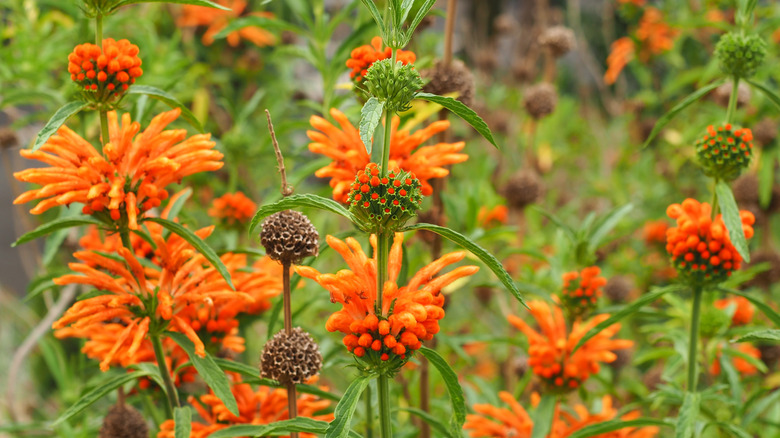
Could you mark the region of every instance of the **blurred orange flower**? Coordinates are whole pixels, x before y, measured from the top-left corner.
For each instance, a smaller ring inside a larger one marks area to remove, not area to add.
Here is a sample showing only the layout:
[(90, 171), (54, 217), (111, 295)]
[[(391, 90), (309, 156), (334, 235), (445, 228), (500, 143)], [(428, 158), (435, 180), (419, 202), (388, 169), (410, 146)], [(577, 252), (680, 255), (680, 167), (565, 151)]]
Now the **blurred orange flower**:
[(666, 232), (668, 228), (668, 223), (664, 220), (657, 220), (655, 221), (649, 221), (644, 224), (642, 232), (643, 238), (646, 244), (661, 243), (665, 244), (666, 240)]
[(406, 359), (406, 353), (420, 348), (423, 340), (430, 340), (439, 330), (439, 320), (445, 315), (442, 306), (445, 300), (440, 290), (458, 279), (476, 273), (479, 268), (475, 266), (463, 266), (434, 278), (444, 267), (462, 260), (466, 252), (456, 252), (445, 255), (423, 268), (409, 280), (407, 285), (399, 288), (396, 282), (401, 269), (403, 233), (396, 233), (389, 255), (388, 280), (384, 286), (381, 314), (376, 314), (375, 305), (377, 296), (376, 277), (376, 237), (371, 235), (371, 244), (374, 249), (374, 256), (369, 259), (355, 238), (347, 238), (345, 242), (331, 236), (326, 237), (328, 244), (344, 258), (351, 270), (342, 270), (335, 274), (322, 274), (311, 267), (301, 266), (296, 267), (297, 272), (304, 277), (313, 279), (330, 292), (331, 302), (342, 304), (342, 309), (332, 314), (325, 325), (330, 332), (339, 331), (346, 335), (343, 340), (348, 349), (358, 357), (368, 355), (369, 359), (388, 360), (391, 356)]
[[(579, 404), (574, 406), (574, 414), (570, 413), (565, 410), (560, 410), (553, 424), (550, 438), (566, 438), (584, 427), (609, 421), (618, 418), (617, 412), (609, 395), (604, 395), (601, 400), (601, 411), (596, 414), (591, 412), (584, 406)], [(593, 436), (600, 438), (651, 438), (658, 435), (659, 428), (655, 426), (647, 426), (639, 428), (629, 427), (606, 433)], [(636, 410), (619, 417), (623, 421), (633, 420), (640, 417), (640, 412)]]
[[(748, 361), (739, 356), (732, 356), (732, 363), (735, 369), (743, 376), (751, 376), (758, 373), (758, 369)], [(761, 358), (761, 351), (752, 345), (747, 343), (739, 343), (736, 348), (736, 350), (750, 357), (760, 360)], [(721, 371), (722, 350), (719, 345), (716, 357), (710, 368), (710, 373), (715, 376), (719, 375)]]
[(640, 59), (645, 62), (653, 55), (659, 54), (669, 50), (673, 47), (674, 39), (679, 32), (668, 25), (663, 19), (663, 14), (657, 9), (652, 7), (648, 7), (640, 20), (636, 35), (641, 44)]
[(609, 85), (614, 84), (622, 71), (625, 67), (635, 56), (635, 45), (633, 40), (629, 37), (622, 37), (611, 44), (611, 51), (607, 58), (607, 70), (604, 75), (604, 82)]
[(755, 309), (748, 299), (740, 296), (735, 297), (731, 297), (718, 300), (715, 303), (715, 307), (721, 309), (725, 309), (731, 306), (736, 307), (732, 318), (732, 325), (746, 325), (752, 321)]
[[(343, 203), (347, 202), (349, 191), (358, 171), (364, 169), (371, 162), (357, 130), (342, 112), (334, 108), (329, 112), (341, 128), (337, 127), (321, 117), (311, 116), (310, 123), (315, 130), (306, 131), (312, 141), (309, 145), (309, 151), (325, 155), (334, 160), (332, 163), (316, 171), (315, 175), (321, 178), (331, 178), (330, 185), (333, 189), (333, 198)], [(459, 153), (465, 146), (465, 142), (449, 143), (441, 143), (431, 146), (420, 146), (436, 134), (449, 128), (449, 121), (437, 121), (411, 135), (408, 130), (398, 130), (400, 119), (394, 116), (392, 125), (389, 168), (398, 168), (415, 174), (422, 184), (422, 192), (424, 196), (430, 196), (433, 190), (428, 180), (447, 176), (449, 171), (445, 166), (466, 161), (469, 155)]]
[(105, 221), (120, 221), (133, 230), (138, 229), (138, 219), (148, 210), (157, 206), (168, 197), (166, 186), (194, 173), (217, 170), (223, 166), (221, 153), (215, 150), (209, 134), (199, 134), (187, 138), (186, 129), (162, 130), (180, 116), (180, 110), (176, 109), (156, 116), (145, 130), (138, 135), (141, 128), (138, 122), (131, 122), (130, 114), (123, 114), (120, 125), (116, 111), (108, 112), (110, 142), (103, 146), (101, 154), (89, 143), (65, 126), (37, 151), (23, 149), (20, 153), (23, 157), (42, 161), (52, 167), (27, 169), (13, 174), (20, 181), (40, 184), (44, 187), (25, 192), (13, 201), (16, 205), (37, 199), (41, 200), (30, 212), (40, 214), (53, 207), (77, 202), (85, 204), (82, 211)]
[(593, 310), (599, 297), (604, 293), (602, 289), (607, 283), (606, 278), (600, 276), (602, 270), (597, 266), (591, 266), (585, 268), (580, 271), (573, 271), (562, 274), (563, 284), (561, 296), (563, 304), (569, 315), (580, 317)]
[[(364, 45), (352, 50), (350, 59), (346, 61), (346, 66), (351, 69), (350, 76), (354, 82), (360, 84), (368, 69), (375, 61), (392, 58), (392, 50), (389, 46), (382, 49), (382, 40), (379, 36), (372, 38), (370, 45)], [(396, 59), (404, 64), (413, 64), (416, 59), (416, 55), (412, 51), (397, 50)]]
[[(182, 10), (182, 14), (177, 21), (178, 26), (184, 27), (207, 26), (207, 29), (202, 38), (203, 45), (211, 45), (214, 41), (214, 37), (228, 25), (230, 21), (243, 15), (247, 7), (247, 0), (215, 0), (219, 5), (231, 8), (231, 12), (208, 7), (191, 5), (185, 5)], [(228, 34), (227, 39), (230, 46), (236, 47), (242, 38), (248, 40), (258, 46), (265, 46), (274, 44), (276, 40), (273, 34), (257, 26), (248, 26)], [(245, 15), (273, 18), (273, 14), (265, 12), (253, 12)]]
[(211, 207), (207, 213), (213, 218), (223, 220), (226, 224), (231, 225), (244, 223), (253, 217), (258, 205), (242, 192), (239, 191), (234, 193), (228, 193), (214, 200)]
[(573, 322), (571, 332), (567, 334), (567, 328), (562, 311), (557, 305), (552, 306), (545, 301), (532, 301), (528, 303), (532, 315), (540, 327), (541, 333), (533, 329), (520, 318), (513, 315), (508, 316), (509, 322), (525, 334), (529, 341), (529, 365), (534, 373), (553, 389), (571, 389), (579, 387), (590, 375), (599, 371), (599, 362), (610, 363), (618, 357), (611, 351), (632, 347), (633, 341), (610, 338), (618, 332), (620, 325), (615, 324), (603, 330), (586, 342), (583, 346), (573, 353), (573, 349), (587, 332), (598, 324), (609, 318), (608, 314), (600, 314), (583, 323), (578, 320)]
[(489, 210), (486, 206), (481, 206), (478, 214), (477, 221), (484, 229), (495, 224), (499, 224), (503, 225), (507, 223), (508, 217), (508, 208), (504, 205), (498, 205)]

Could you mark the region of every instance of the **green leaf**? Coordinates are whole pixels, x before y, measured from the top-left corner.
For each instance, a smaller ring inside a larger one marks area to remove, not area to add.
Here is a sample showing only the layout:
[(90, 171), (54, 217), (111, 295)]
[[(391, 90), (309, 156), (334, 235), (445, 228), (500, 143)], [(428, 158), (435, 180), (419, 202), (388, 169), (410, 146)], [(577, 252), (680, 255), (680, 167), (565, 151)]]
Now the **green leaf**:
[(353, 222), (357, 221), (354, 215), (345, 208), (339, 203), (334, 200), (311, 194), (300, 194), (286, 197), (272, 204), (261, 207), (252, 219), (249, 229), (249, 233), (253, 234), (255, 229), (261, 222), (266, 217), (278, 212), (290, 209), (310, 207), (328, 211), (341, 215)]
[(775, 91), (768, 87), (762, 84), (746, 78), (741, 79), (744, 80), (753, 87), (761, 92), (780, 110), (780, 96)]
[(497, 148), (500, 149), (495, 140), (487, 124), (470, 108), (461, 102), (450, 97), (446, 97), (428, 93), (417, 93), (415, 98), (433, 102), (443, 106), (472, 126), (476, 131)]
[(696, 421), (698, 417), (701, 399), (699, 393), (686, 392), (684, 398), (682, 406), (679, 412), (675, 428), (675, 438), (689, 438), (693, 437)]
[(634, 302), (628, 305), (591, 329), (581, 338), (570, 354), (574, 354), (578, 349), (594, 336), (606, 328), (620, 321), (629, 315), (634, 313), (646, 305), (654, 301), (664, 295), (670, 292), (683, 289), (683, 286), (673, 284), (645, 294)]
[(229, 11), (233, 10), (229, 8), (208, 0), (120, 0), (111, 10), (115, 10), (123, 6), (141, 3), (162, 3), (185, 4), (207, 7), (224, 10), (225, 11)]
[(556, 216), (537, 206), (533, 206), (533, 208), (556, 225), (558, 227), (563, 230), (573, 245), (577, 245), (578, 241), (578, 233), (571, 227), (567, 225), (561, 220)]
[(337, 405), (334, 412), (334, 419), (329, 424), (325, 433), (325, 438), (343, 438), (348, 436), (350, 429), (353, 415), (361, 395), (369, 383), (372, 377), (367, 375), (363, 375), (357, 377), (349, 386), (344, 395)]
[(744, 335), (735, 341), (736, 342), (760, 341), (767, 342), (776, 343), (780, 343), (780, 330), (776, 329), (769, 329), (765, 330), (754, 331)]
[(225, 373), (221, 370), (212, 357), (207, 352), (205, 357), (201, 357), (196, 354), (194, 344), (184, 334), (173, 332), (166, 332), (166, 335), (173, 340), (186, 351), (192, 363), (196, 369), (199, 375), (225, 405), (229, 411), (235, 415), (239, 415), (237, 403), (231, 389), (231, 385)]
[(150, 221), (161, 225), (165, 228), (178, 235), (190, 244), (208, 260), (212, 265), (221, 275), (232, 289), (235, 290), (230, 274), (227, 269), (214, 250), (209, 246), (199, 237), (190, 230), (179, 224), (166, 219), (151, 217), (147, 217), (143, 221)]
[[(274, 387), (284, 387), (280, 383), (270, 379), (261, 378), (260, 373), (258, 368), (238, 362), (220, 358), (214, 358), (215, 363), (222, 369), (226, 371), (236, 372), (243, 375), (245, 382)], [(323, 390), (315, 386), (304, 384), (297, 384), (296, 387), (299, 392), (315, 395), (321, 398), (336, 401), (340, 400), (339, 396)]]
[(722, 213), (724, 222), (729, 234), (730, 239), (735, 248), (742, 257), (745, 262), (750, 262), (750, 256), (742, 225), (738, 207), (734, 198), (733, 193), (729, 185), (723, 181), (718, 181), (715, 189), (717, 196), (718, 204)]
[(22, 236), (13, 243), (11, 247), (15, 247), (33, 240), (37, 238), (57, 231), (63, 229), (73, 227), (91, 225), (101, 226), (105, 224), (90, 217), (67, 217), (58, 219), (45, 223), (34, 230), (27, 233)]
[(588, 242), (588, 252), (593, 254), (606, 236), (633, 208), (633, 204), (628, 204), (621, 207), (616, 208), (609, 213), (602, 219), (597, 227), (590, 235)]
[(399, 410), (408, 412), (419, 417), (429, 424), (432, 428), (436, 430), (436, 436), (441, 436), (451, 438), (455, 438), (460, 435), (453, 435), (450, 431), (445, 424), (436, 417), (420, 409), (416, 408), (399, 408)]
[(410, 40), (415, 30), (425, 17), (429, 11), (435, 4), (436, 0), (425, 0), (425, 3), (421, 6), (412, 22), (411, 22), (407, 31), (406, 37), (407, 41)]
[(429, 363), (435, 367), (439, 372), (443, 379), (449, 395), (453, 411), (451, 422), (451, 431), (453, 436), (459, 436), (466, 418), (466, 412), (465, 399), (463, 394), (463, 390), (458, 380), (458, 376), (446, 361), (436, 351), (423, 346), (419, 351), (428, 359)]
[(78, 113), (90, 104), (86, 102), (80, 101), (71, 101), (60, 107), (41, 130), (38, 134), (32, 150), (36, 151), (48, 141), (51, 136), (55, 134), (58, 129), (72, 116)]
[(127, 89), (127, 94), (132, 94), (145, 95), (159, 100), (172, 108), (180, 108), (181, 112), (181, 116), (200, 132), (204, 132), (203, 127), (191, 111), (186, 106), (173, 96), (166, 92), (155, 87), (144, 85), (132, 85)]
[(263, 425), (249, 425), (245, 424), (232, 426), (215, 432), (209, 435), (209, 438), (225, 438), (248, 437), (287, 435), (291, 432), (303, 432), (317, 434), (324, 434), (328, 426), (327, 422), (316, 420), (306, 417), (296, 417), (296, 418)]
[(137, 371), (129, 373), (124, 373), (118, 376), (115, 376), (100, 384), (83, 396), (74, 404), (67, 409), (51, 426), (54, 427), (66, 421), (82, 411), (113, 390), (126, 383), (139, 378), (147, 376), (147, 373), (142, 371)]
[(750, 294), (746, 293), (736, 290), (727, 288), (719, 287), (718, 289), (724, 292), (736, 295), (741, 296), (747, 299), (758, 309), (771, 320), (776, 327), (780, 327), (780, 315), (776, 312), (769, 306), (762, 301)]
[(542, 397), (532, 416), (534, 426), (532, 431), (531, 438), (543, 438), (547, 437), (552, 425), (557, 396), (552, 394), (545, 394)]
[(405, 22), (414, 5), (415, 1), (413, 0), (402, 0), (400, 7), (401, 15), (400, 19), (398, 22), (399, 24)]
[(380, 31), (380, 34), (384, 39), (387, 35), (387, 30), (385, 26), (384, 20), (382, 15), (376, 6), (373, 0), (361, 0), (363, 3), (369, 10), (371, 14), (378, 26)]
[(177, 407), (174, 410), (174, 428), (175, 438), (190, 438), (192, 423), (192, 412), (189, 406)]
[(736, 425), (730, 423), (722, 422), (716, 422), (714, 423), (710, 423), (719, 427), (723, 430), (730, 432), (729, 436), (740, 438), (753, 438), (750, 434), (742, 428)]
[(725, 83), (726, 79), (721, 79), (703, 87), (695, 91), (686, 97), (666, 113), (657, 121), (650, 134), (643, 144), (643, 148), (647, 147), (649, 144), (663, 128), (683, 110), (700, 99), (713, 90)]
[(631, 427), (636, 428), (650, 426), (670, 426), (670, 424), (662, 420), (647, 418), (638, 418), (640, 419), (628, 420), (617, 420), (607, 421), (590, 425), (578, 430), (569, 436), (568, 438), (586, 438)]
[(513, 280), (503, 267), (501, 263), (498, 259), (483, 248), (465, 236), (455, 231), (448, 228), (436, 225), (424, 223), (419, 223), (405, 227), (400, 231), (423, 230), (431, 231), (441, 236), (466, 249), (479, 258), (497, 277), (501, 282), (514, 296), (519, 301), (525, 306), (525, 302)]
[(359, 125), (360, 136), (368, 154), (371, 155), (373, 141), (372, 138), (376, 129), (379, 124), (384, 108), (384, 102), (380, 102), (376, 97), (371, 97), (361, 109), (361, 119)]

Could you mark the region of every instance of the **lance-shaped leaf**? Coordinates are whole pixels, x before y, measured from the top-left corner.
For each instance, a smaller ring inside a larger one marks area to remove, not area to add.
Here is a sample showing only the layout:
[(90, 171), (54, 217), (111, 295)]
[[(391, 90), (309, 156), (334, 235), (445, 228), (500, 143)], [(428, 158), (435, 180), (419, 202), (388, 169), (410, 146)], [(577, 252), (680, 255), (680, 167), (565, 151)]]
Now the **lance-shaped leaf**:
[(376, 23), (380, 30), (380, 34), (384, 40), (387, 35), (387, 31), (385, 23), (382, 15), (376, 6), (373, 0), (361, 0), (363, 3), (369, 10)]
[(89, 225), (101, 226), (105, 224), (90, 217), (66, 217), (54, 220), (41, 225), (38, 228), (23, 235), (12, 244), (13, 247), (26, 243), (40, 237), (66, 228)]
[(760, 83), (754, 81), (750, 79), (742, 79), (744, 80), (753, 87), (761, 92), (780, 110), (780, 96), (775, 91), (768, 87)]
[(174, 434), (175, 438), (190, 438), (192, 423), (192, 412), (189, 406), (177, 407), (174, 410)]
[(776, 329), (768, 329), (764, 330), (754, 331), (740, 337), (736, 342), (754, 342), (756, 341), (774, 343), (780, 343), (780, 330)]
[(358, 377), (350, 384), (341, 400), (337, 405), (334, 412), (334, 420), (332, 420), (327, 428), (325, 435), (326, 438), (346, 438), (349, 434), (350, 428), (353, 415), (361, 395), (370, 382), (372, 376), (364, 375)]
[(356, 219), (353, 214), (340, 204), (334, 200), (311, 194), (300, 194), (286, 197), (272, 204), (261, 207), (250, 222), (249, 233), (253, 234), (257, 226), (259, 226), (263, 219), (270, 215), (281, 211), (298, 208), (304, 208), (309, 207), (329, 211), (345, 217), (354, 223)]
[(166, 92), (155, 87), (144, 85), (132, 85), (127, 89), (127, 94), (132, 94), (145, 95), (159, 100), (172, 108), (179, 108), (181, 111), (181, 116), (200, 132), (204, 132), (203, 127), (191, 111), (186, 106), (173, 96)]
[(450, 433), (454, 436), (458, 436), (462, 428), (466, 418), (466, 410), (464, 394), (457, 375), (447, 362), (436, 351), (423, 346), (419, 351), (428, 359), (429, 363), (437, 369), (442, 377), (449, 395), (453, 411), (451, 421)]
[(207, 7), (218, 9), (226, 11), (231, 11), (231, 9), (208, 0), (120, 0), (111, 10), (113, 11), (123, 6), (141, 3), (163, 3), (184, 4)]
[(578, 430), (569, 436), (568, 438), (585, 438), (600, 435), (630, 427), (635, 428), (651, 426), (673, 426), (666, 421), (650, 418), (638, 418), (640, 419), (628, 420), (615, 420), (607, 421), (590, 425)]
[(450, 97), (446, 97), (428, 93), (416, 93), (416, 98), (436, 103), (443, 106), (473, 127), (476, 131), (497, 148), (500, 149), (495, 140), (488, 126), (484, 121), (476, 112), (461, 102)]
[(39, 132), (33, 147), (32, 150), (35, 151), (45, 144), (68, 119), (82, 110), (89, 105), (87, 102), (79, 101), (72, 101), (59, 108), (55, 113)]
[(717, 288), (721, 291), (746, 298), (748, 300), (759, 310), (772, 321), (772, 323), (776, 326), (780, 327), (780, 315), (768, 305), (753, 295), (736, 290), (722, 287)]
[(372, 96), (364, 105), (361, 110), (361, 119), (359, 125), (360, 136), (368, 154), (370, 155), (372, 151), (373, 140), (372, 139), (375, 131), (380, 122), (384, 107), (384, 103)]
[(682, 406), (679, 412), (676, 424), (675, 438), (689, 438), (693, 437), (695, 429), (695, 424), (699, 414), (701, 398), (700, 393), (686, 392), (684, 398)]
[(732, 191), (728, 184), (721, 180), (716, 184), (716, 192), (719, 206), (721, 210), (724, 222), (728, 231), (730, 240), (738, 252), (745, 262), (750, 262), (750, 256), (746, 240), (742, 226), (739, 210)]
[(545, 394), (542, 397), (532, 416), (534, 426), (532, 431), (531, 438), (543, 438), (547, 437), (550, 431), (554, 414), (557, 396), (553, 394)]
[(147, 376), (147, 373), (143, 371), (134, 371), (109, 378), (104, 382), (99, 384), (93, 389), (83, 396), (74, 404), (67, 409), (51, 426), (55, 426), (71, 418), (85, 409), (107, 394), (124, 384), (139, 378)]
[(421, 6), (414, 18), (408, 27), (406, 36), (407, 42), (410, 40), (415, 30), (419, 25), (436, 2), (436, 0), (426, 0)]
[(286, 435), (292, 432), (301, 432), (317, 434), (324, 434), (328, 426), (327, 422), (312, 419), (305, 417), (295, 417), (297, 418), (285, 420), (264, 425), (253, 425), (245, 424), (232, 426), (215, 432), (208, 437), (211, 438), (259, 437), (269, 436)]

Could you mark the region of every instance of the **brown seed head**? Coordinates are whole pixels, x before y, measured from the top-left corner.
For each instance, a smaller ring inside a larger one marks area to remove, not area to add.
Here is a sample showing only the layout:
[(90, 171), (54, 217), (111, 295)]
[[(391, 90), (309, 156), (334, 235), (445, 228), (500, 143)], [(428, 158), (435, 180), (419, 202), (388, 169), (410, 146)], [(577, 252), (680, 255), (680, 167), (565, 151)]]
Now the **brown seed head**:
[(261, 376), (265, 378), (271, 378), (283, 384), (293, 383), (297, 384), (306, 382), (310, 378), (318, 374), (322, 365), (322, 358), (318, 345), (307, 332), (303, 331), (300, 327), (294, 327), (289, 335), (283, 329), (265, 344), (261, 360)]
[(619, 275), (610, 278), (604, 288), (604, 295), (611, 301), (617, 303), (625, 302), (629, 297), (632, 291), (636, 287), (633, 281), (630, 277)]
[(457, 99), (469, 107), (473, 104), (474, 90), (474, 78), (471, 72), (461, 60), (453, 60), (451, 64), (447, 67), (440, 59), (432, 68), (421, 71), (421, 76), (425, 79), (430, 81), (423, 88), (423, 92), (442, 95), (454, 92), (458, 93)]
[(510, 206), (517, 209), (522, 209), (538, 200), (544, 191), (543, 182), (540, 177), (535, 171), (527, 169), (522, 169), (513, 175), (507, 182), (504, 188), (503, 193)]
[(755, 141), (762, 146), (766, 146), (772, 144), (775, 140), (777, 136), (777, 122), (770, 118), (766, 117), (756, 124), (754, 126), (752, 130)]
[(543, 46), (550, 50), (554, 57), (561, 57), (570, 51), (575, 47), (576, 43), (574, 32), (569, 28), (562, 26), (555, 26), (547, 29), (539, 36), (539, 43)]
[(558, 97), (555, 88), (551, 84), (545, 83), (539, 83), (528, 88), (524, 97), (524, 105), (529, 114), (535, 119), (539, 119), (552, 113), (556, 106)]
[(99, 432), (99, 438), (149, 438), (149, 428), (141, 413), (131, 406), (123, 404), (117, 404), (112, 406), (104, 419), (103, 424)]
[(299, 212), (291, 210), (286, 210), (267, 217), (262, 224), (262, 231), (260, 235), (261, 243), (266, 248), (266, 254), (273, 260), (295, 264), (299, 263), (305, 257), (318, 255), (318, 233), (307, 217)]

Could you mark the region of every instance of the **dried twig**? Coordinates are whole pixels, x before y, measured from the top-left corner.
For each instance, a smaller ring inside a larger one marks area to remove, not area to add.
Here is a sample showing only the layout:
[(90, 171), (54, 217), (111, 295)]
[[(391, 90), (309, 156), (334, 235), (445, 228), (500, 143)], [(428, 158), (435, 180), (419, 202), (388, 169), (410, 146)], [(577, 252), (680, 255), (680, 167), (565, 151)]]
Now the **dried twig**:
[(278, 169), (281, 176), (281, 192), (284, 197), (291, 195), (294, 191), (293, 187), (288, 185), (284, 163), (282, 154), (276, 137), (271, 118), (270, 111), (267, 109), (265, 110), (269, 129), (278, 165)]

